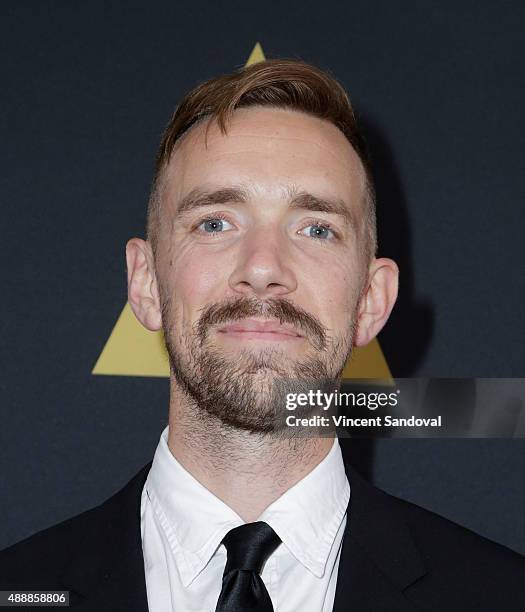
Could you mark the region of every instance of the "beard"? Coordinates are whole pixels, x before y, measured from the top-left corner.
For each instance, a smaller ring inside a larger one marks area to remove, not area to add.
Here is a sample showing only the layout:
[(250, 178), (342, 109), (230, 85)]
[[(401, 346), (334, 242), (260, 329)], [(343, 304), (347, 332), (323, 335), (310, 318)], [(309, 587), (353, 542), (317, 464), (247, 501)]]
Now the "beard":
[[(355, 308), (346, 336), (330, 337), (326, 329), (317, 318), (283, 298), (271, 298), (263, 302), (256, 299), (241, 297), (205, 307), (189, 334), (180, 336), (181, 347), (176, 343), (169, 299), (162, 302), (162, 321), (169, 362), (176, 381), (203, 419), (218, 418), (223, 425), (258, 434), (275, 434), (285, 430), (286, 398), (289, 393), (307, 393), (311, 390), (328, 393), (337, 388), (345, 364), (351, 353), (356, 326)], [(247, 348), (231, 352), (213, 344), (209, 334), (214, 326), (254, 316), (273, 318), (292, 325), (301, 332), (310, 345), (310, 353), (300, 359), (293, 360), (285, 349), (277, 347)], [(295, 412), (295, 416), (308, 416), (308, 408), (303, 408), (303, 415)]]

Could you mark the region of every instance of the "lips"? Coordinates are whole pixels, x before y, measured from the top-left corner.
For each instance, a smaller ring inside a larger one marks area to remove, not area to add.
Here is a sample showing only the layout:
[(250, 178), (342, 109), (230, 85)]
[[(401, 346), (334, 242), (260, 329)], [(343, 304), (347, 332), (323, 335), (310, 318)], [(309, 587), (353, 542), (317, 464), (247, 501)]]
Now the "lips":
[(286, 336), (292, 338), (301, 338), (302, 336), (292, 325), (282, 324), (277, 320), (269, 320), (265, 321), (254, 319), (245, 319), (243, 320), (234, 322), (222, 327), (218, 331), (222, 333), (240, 335), (244, 335), (255, 337), (267, 337), (270, 339), (274, 336)]

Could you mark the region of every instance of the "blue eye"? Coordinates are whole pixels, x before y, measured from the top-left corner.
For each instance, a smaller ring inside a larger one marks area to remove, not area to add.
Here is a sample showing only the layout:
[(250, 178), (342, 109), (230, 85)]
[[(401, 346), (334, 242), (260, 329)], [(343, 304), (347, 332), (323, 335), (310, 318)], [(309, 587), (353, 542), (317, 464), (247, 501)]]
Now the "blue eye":
[(319, 224), (313, 224), (304, 228), (302, 231), (308, 230), (308, 236), (314, 238), (324, 240), (334, 236), (333, 232), (330, 228), (325, 225)]
[(210, 218), (205, 220), (197, 227), (207, 233), (221, 233), (225, 229), (230, 229), (223, 224), (230, 225), (228, 221), (220, 218)]

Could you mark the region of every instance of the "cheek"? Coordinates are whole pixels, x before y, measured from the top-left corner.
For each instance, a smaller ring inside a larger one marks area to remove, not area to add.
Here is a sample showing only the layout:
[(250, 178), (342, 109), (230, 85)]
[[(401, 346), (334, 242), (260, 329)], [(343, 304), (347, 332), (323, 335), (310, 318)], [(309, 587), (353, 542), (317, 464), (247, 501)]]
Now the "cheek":
[(217, 264), (202, 258), (193, 257), (182, 263), (175, 272), (173, 280), (174, 290), (184, 301), (200, 303), (209, 299), (209, 296), (220, 283), (220, 268)]
[(352, 259), (348, 255), (343, 258), (331, 260), (328, 271), (327, 261), (315, 266), (309, 265), (309, 274), (303, 278), (303, 286), (307, 287), (304, 294), (310, 297), (310, 305), (306, 304), (306, 308), (312, 308), (312, 312), (317, 312), (324, 323), (337, 334), (348, 327), (349, 319), (353, 313), (358, 298), (359, 284), (359, 267), (350, 263)]
[(182, 322), (183, 327), (191, 324), (198, 319), (201, 309), (207, 305), (222, 300), (226, 284), (226, 267), (221, 258), (189, 251), (179, 253), (173, 256), (172, 262), (168, 269), (169, 282), (173, 316)]

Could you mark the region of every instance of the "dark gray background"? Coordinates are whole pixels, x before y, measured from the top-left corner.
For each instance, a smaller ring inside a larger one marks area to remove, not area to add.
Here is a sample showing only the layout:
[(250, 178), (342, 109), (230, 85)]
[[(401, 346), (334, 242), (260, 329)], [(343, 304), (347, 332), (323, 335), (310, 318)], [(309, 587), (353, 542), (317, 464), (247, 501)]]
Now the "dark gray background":
[[(390, 322), (379, 338), (394, 376), (467, 377), (523, 377), (524, 283), (522, 242), (524, 189), (524, 4), (516, 2), (366, 2), (288, 2), (284, 3), (224, 2), (2, 2), (0, 25), (2, 264), (1, 337), (0, 548), (103, 501), (151, 458), (167, 418), (168, 384), (166, 379), (91, 376), (90, 372), (126, 301), (125, 243), (129, 237), (144, 234), (145, 210), (155, 151), (163, 128), (182, 95), (199, 82), (243, 65), (257, 40), (268, 57), (299, 57), (331, 71), (348, 88), (368, 136), (379, 188), (380, 255), (394, 257), (401, 267), (400, 298)], [(383, 488), (442, 514), (525, 554), (524, 440), (384, 440), (374, 446), (358, 440), (348, 449), (361, 469)]]

